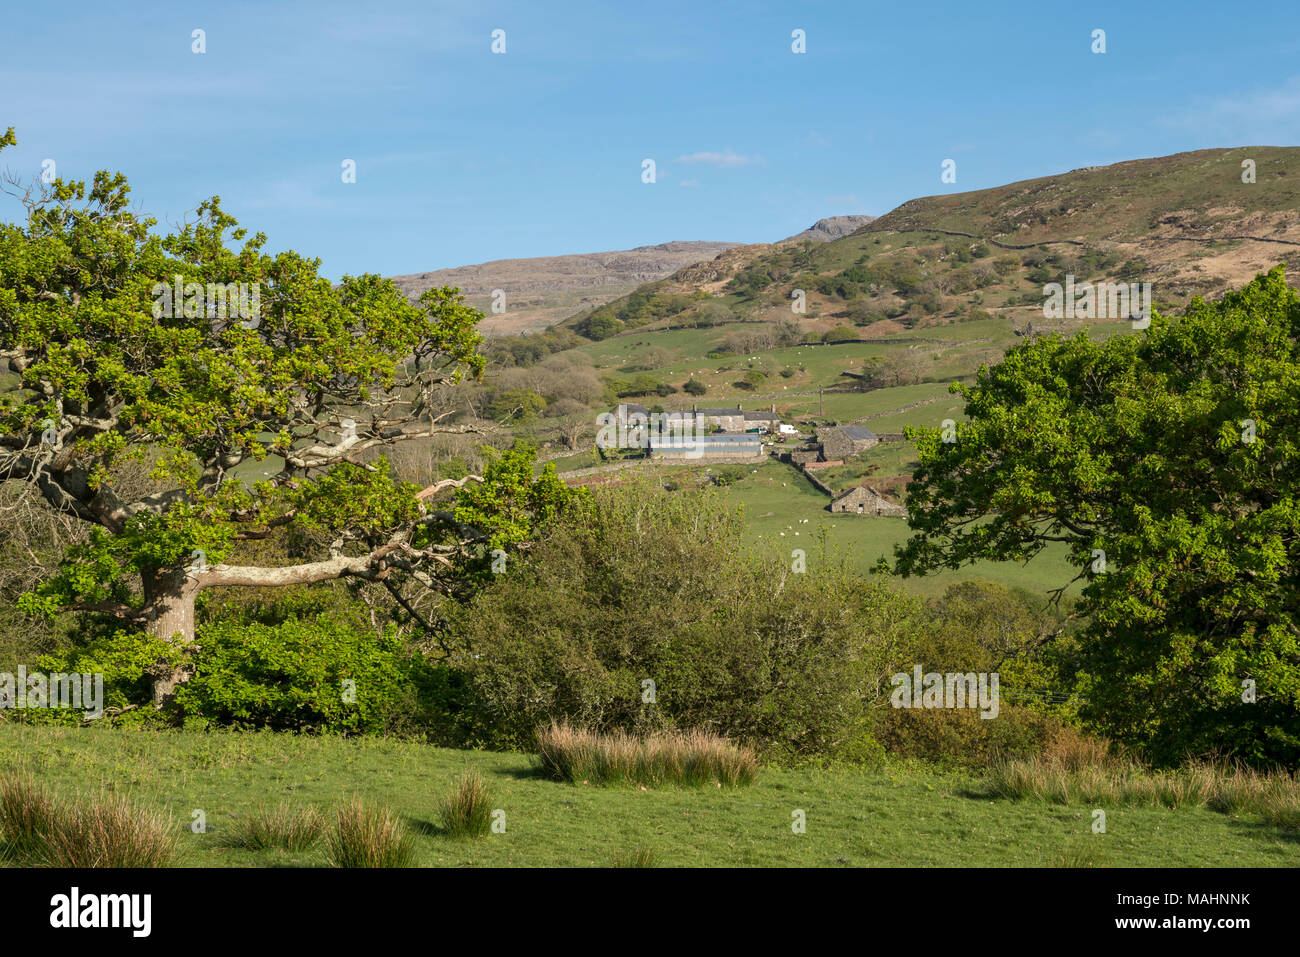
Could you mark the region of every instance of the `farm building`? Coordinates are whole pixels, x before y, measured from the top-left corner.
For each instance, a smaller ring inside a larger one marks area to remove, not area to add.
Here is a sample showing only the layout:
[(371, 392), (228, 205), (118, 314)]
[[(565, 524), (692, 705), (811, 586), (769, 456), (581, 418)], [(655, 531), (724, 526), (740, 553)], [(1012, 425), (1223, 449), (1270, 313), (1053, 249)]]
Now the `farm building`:
[(821, 459), (825, 461), (846, 459), (871, 448), (879, 443), (879, 437), (869, 429), (861, 426), (837, 426), (818, 431), (818, 438), (821, 448)]
[(745, 430), (760, 428), (765, 431), (776, 433), (780, 427), (780, 417), (775, 413), (774, 406), (768, 411), (745, 411), (743, 417)]
[(680, 459), (684, 461), (707, 462), (717, 460), (758, 461), (764, 457), (762, 442), (758, 434), (715, 434), (698, 437), (694, 435), (676, 435), (660, 436), (651, 434), (650, 439), (650, 457), (654, 459)]
[(626, 422), (630, 416), (644, 416), (648, 422), (648, 417), (650, 413), (650, 409), (643, 405), (635, 403), (621, 403), (613, 410), (617, 421), (622, 422)]
[(780, 425), (780, 416), (776, 414), (774, 405), (767, 411), (752, 410), (744, 411), (739, 404), (734, 408), (700, 408), (692, 406), (692, 413), (703, 420), (706, 426), (719, 428), (726, 432), (743, 432), (748, 429), (760, 428), (772, 432), (777, 431)]
[(870, 487), (861, 486), (848, 489), (834, 497), (828, 507), (833, 512), (879, 516), (894, 516), (905, 517), (907, 513), (905, 508), (890, 502)]

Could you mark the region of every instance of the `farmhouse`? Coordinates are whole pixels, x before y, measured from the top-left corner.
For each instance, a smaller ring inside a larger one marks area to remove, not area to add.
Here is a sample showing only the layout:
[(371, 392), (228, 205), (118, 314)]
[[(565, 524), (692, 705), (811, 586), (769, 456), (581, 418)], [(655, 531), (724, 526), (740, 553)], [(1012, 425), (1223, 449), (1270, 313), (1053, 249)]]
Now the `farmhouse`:
[(777, 432), (780, 427), (780, 420), (772, 405), (771, 411), (744, 411), (744, 426), (746, 430), (759, 428), (767, 432)]
[(894, 516), (905, 517), (907, 513), (905, 508), (888, 501), (875, 490), (865, 485), (848, 489), (834, 497), (828, 507), (833, 512), (879, 516)]
[(614, 413), (617, 421), (621, 423), (627, 421), (629, 417), (634, 415), (643, 416), (648, 420), (650, 409), (643, 405), (635, 403), (621, 403), (615, 408)]
[(879, 437), (869, 429), (861, 426), (837, 426), (818, 431), (818, 439), (820, 446), (820, 458), (824, 461), (847, 459), (871, 448), (879, 443)]
[(693, 414), (704, 421), (706, 427), (717, 427), (726, 432), (743, 432), (749, 429), (759, 428), (771, 432), (776, 432), (780, 425), (780, 416), (776, 414), (774, 405), (767, 411), (752, 410), (744, 411), (739, 404), (734, 408), (699, 408), (693, 405), (691, 410)]

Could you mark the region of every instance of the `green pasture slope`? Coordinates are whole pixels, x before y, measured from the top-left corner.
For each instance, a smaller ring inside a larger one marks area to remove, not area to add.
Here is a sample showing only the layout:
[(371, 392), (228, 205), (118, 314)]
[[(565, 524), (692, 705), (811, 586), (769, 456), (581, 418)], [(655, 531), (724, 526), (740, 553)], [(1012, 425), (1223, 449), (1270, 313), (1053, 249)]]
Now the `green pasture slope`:
[[(391, 807), (414, 833), (418, 866), (609, 866), (616, 856), (649, 847), (661, 866), (1219, 866), (1250, 867), (1295, 866), (1295, 833), (1203, 809), (1107, 807), (1107, 834), (1091, 833), (1091, 807), (990, 799), (979, 777), (900, 765), (869, 772), (764, 769), (755, 785), (739, 789), (607, 788), (560, 783), (541, 776), (527, 754), (452, 751), (385, 739), (332, 739), (283, 734), (159, 732), (38, 728), (0, 723), (0, 769), (31, 766), (48, 786), (65, 795), (111, 791), (172, 815), (181, 834), (180, 866), (322, 866), (323, 852), (245, 851), (224, 842), (241, 815), (283, 802), (329, 809), (354, 796)], [(493, 805), (506, 813), (506, 832), (474, 840), (452, 840), (437, 830), (437, 806), (457, 775), (470, 766), (479, 769), (493, 790)], [(195, 809), (204, 810), (210, 832), (196, 835), (188, 828)], [(806, 834), (792, 832), (792, 813), (806, 812)]]
[[(793, 549), (804, 549), (810, 570), (819, 561), (844, 561), (864, 575), (883, 557), (892, 557), (894, 545), (902, 544), (910, 534), (905, 519), (830, 513), (825, 507), (830, 499), (793, 469), (773, 462), (757, 467), (748, 467), (743, 479), (727, 487), (727, 495), (744, 506), (745, 523), (756, 544), (768, 547), (788, 559)], [(894, 581), (913, 592), (929, 597), (941, 594), (948, 585), (961, 580), (982, 579), (1025, 588), (1038, 595), (1071, 581), (1075, 572), (1067, 562), (1063, 545), (1043, 553), (1027, 564), (983, 562), (959, 570)]]

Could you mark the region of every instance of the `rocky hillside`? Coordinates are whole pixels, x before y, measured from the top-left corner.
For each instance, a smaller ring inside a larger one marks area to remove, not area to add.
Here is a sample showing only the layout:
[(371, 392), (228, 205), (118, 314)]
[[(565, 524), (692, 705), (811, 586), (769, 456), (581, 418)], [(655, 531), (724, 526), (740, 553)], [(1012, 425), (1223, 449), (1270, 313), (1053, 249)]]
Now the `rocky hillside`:
[[(709, 259), (739, 244), (726, 242), (682, 241), (609, 252), (503, 260), (393, 277), (397, 286), (413, 300), (428, 288), (447, 285), (459, 287), (473, 305), (484, 311), (487, 317), (480, 327), (490, 334), (506, 334), (541, 329), (586, 309), (627, 294), (643, 283), (659, 280), (684, 267)], [(491, 293), (495, 289), (505, 291), (505, 314), (493, 314)]]
[[(1213, 299), (1281, 262), (1290, 262), (1293, 285), (1300, 279), (1300, 148), (1245, 147), (1198, 151), (1087, 168), (993, 188), (914, 199), (879, 217), (852, 228), (851, 217), (836, 217), (784, 242), (736, 247), (576, 316), (570, 324), (578, 334), (597, 339), (645, 328), (717, 327), (736, 322), (795, 322), (809, 339), (852, 326), (863, 339), (887, 337), (909, 330), (977, 319), (1008, 320), (1015, 329), (1043, 329), (1043, 286), (1072, 276), (1079, 281), (1150, 282), (1158, 306), (1178, 310), (1196, 294)], [(847, 234), (817, 242), (810, 233), (851, 229)], [(790, 303), (801, 293), (807, 308), (794, 312)]]
[(796, 242), (804, 240), (811, 240), (815, 242), (825, 242), (841, 238), (874, 221), (877, 217), (869, 215), (845, 215), (820, 219), (809, 228), (786, 239), (781, 242)]

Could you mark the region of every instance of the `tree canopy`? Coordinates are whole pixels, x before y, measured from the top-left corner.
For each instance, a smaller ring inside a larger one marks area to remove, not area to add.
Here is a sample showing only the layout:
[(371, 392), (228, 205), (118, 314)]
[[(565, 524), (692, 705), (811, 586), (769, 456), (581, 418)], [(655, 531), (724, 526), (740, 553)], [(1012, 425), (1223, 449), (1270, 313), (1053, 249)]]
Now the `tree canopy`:
[(1195, 299), (1181, 318), (1155, 314), (1146, 333), (1095, 342), (1086, 335), (1040, 338), (1014, 349), (965, 389), (967, 419), (954, 433), (932, 428), (916, 432), (921, 464), (909, 486), (909, 522), (915, 533), (897, 553), (896, 571), (906, 576), (983, 559), (1027, 561), (1052, 542), (1065, 543), (1082, 587), (1078, 614), (1090, 620), (1081, 637), (1081, 676), (1092, 721), (1166, 759), (1222, 748), (1252, 759), (1294, 759), (1300, 752), (1300, 579), (1297, 574), (1300, 551), (1300, 355), (1297, 351), (1300, 301), (1279, 267), (1214, 304)]
[[(20, 480), (37, 490), (47, 506), (94, 526), (89, 545), (68, 556), (58, 574), (24, 599), (25, 611), (50, 614), (71, 609), (112, 615), (128, 626), (182, 645), (193, 638), (194, 597), (206, 587), (301, 584), (353, 576), (390, 584), (402, 575), (434, 587), (478, 535), (417, 498), (418, 487), (394, 479), (381, 451), (396, 443), (476, 426), (451, 423), (445, 389), (484, 370), (478, 313), (452, 288), (430, 289), (414, 305), (379, 275), (345, 276), (337, 286), (318, 274), (320, 262), (291, 251), (267, 254), (265, 235), (241, 229), (215, 196), (199, 205), (195, 219), (166, 233), (128, 207), (130, 189), (123, 175), (99, 172), (91, 183), (62, 181), (16, 189), (26, 220), (0, 226), (0, 360), (12, 375), (0, 391), (0, 480)], [(224, 564), (236, 544), (293, 527), (319, 546), (311, 560), (271, 567)], [(149, 462), (156, 487), (144, 494), (123, 495), (114, 476), (131, 459)], [(167, 697), (183, 672), (160, 676), (157, 695)], [(0, 148), (16, 141), (10, 129)]]

